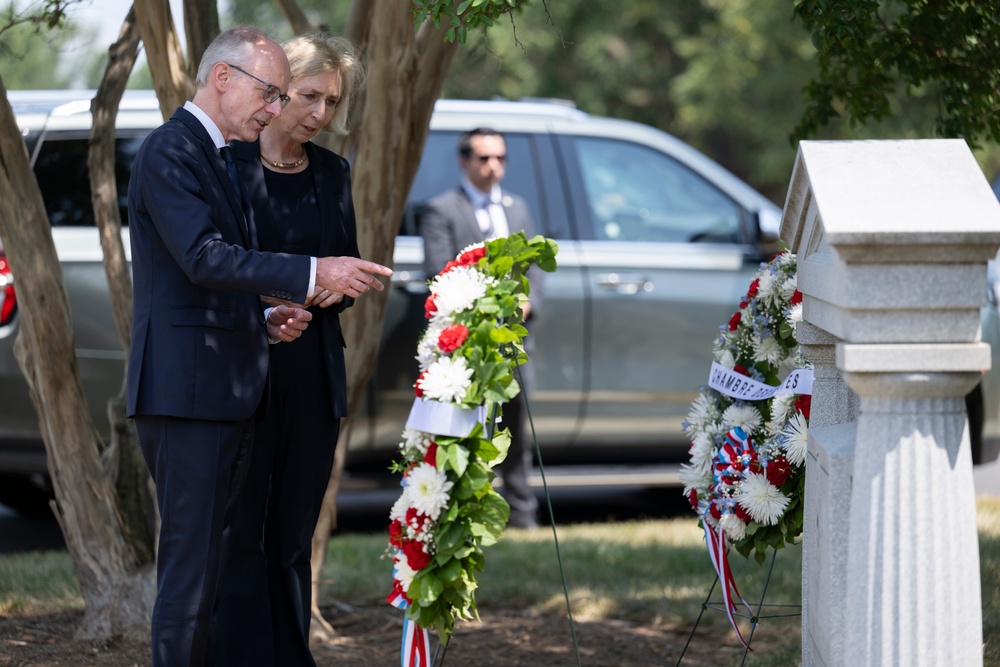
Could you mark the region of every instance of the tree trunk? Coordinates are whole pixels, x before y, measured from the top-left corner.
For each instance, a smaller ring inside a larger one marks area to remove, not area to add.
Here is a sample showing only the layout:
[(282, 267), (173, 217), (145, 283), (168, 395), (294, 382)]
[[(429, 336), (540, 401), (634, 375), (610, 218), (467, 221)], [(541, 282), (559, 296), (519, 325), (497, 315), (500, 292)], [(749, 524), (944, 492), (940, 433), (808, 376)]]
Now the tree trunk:
[[(128, 356), (132, 318), (132, 283), (122, 241), (117, 184), (115, 176), (115, 121), (119, 104), (138, 54), (139, 32), (133, 8), (127, 15), (117, 42), (110, 47), (107, 68), (91, 106), (93, 123), (88, 160), (94, 215), (100, 236), (113, 313), (126, 360)], [(110, 445), (104, 453), (105, 463), (116, 488), (120, 512), (127, 529), (126, 538), (136, 553), (138, 565), (151, 566), (155, 563), (156, 514), (148, 472), (140, 451), (134, 426), (125, 416), (126, 365), (123, 375), (122, 390), (108, 402), (109, 422), (112, 428)]]
[(202, 0), (184, 0), (183, 6), (184, 24), (188, 51), (187, 56), (188, 62), (187, 73), (194, 80), (205, 49), (220, 33), (219, 18), (217, 4), (214, 0), (209, 2)]
[(275, 0), (279, 9), (285, 17), (295, 34), (301, 34), (325, 29), (325, 26), (318, 26), (311, 23), (295, 0)]
[(151, 75), (163, 118), (168, 119), (178, 106), (182, 106), (184, 102), (192, 98), (195, 90), (194, 81), (185, 70), (183, 57), (172, 17), (168, 0), (134, 0), (133, 7), (135, 11)]
[(84, 621), (77, 636), (98, 638), (135, 633), (140, 625), (146, 632), (148, 610), (154, 593), (151, 575), (138, 565), (137, 556), (124, 537), (125, 528), (118, 512), (114, 490), (100, 461), (100, 439), (93, 425), (82, 388), (74, 349), (72, 324), (66, 289), (40, 193), (1, 78), (0, 81), (0, 232), (17, 284), (19, 300), (19, 333), (14, 349), (40, 418), (40, 427), (56, 497), (53, 509), (64, 536), (85, 603)]
[[(421, 44), (426, 50), (420, 53), (409, 4), (391, 0), (377, 0), (370, 12), (368, 61), (370, 66), (363, 126), (356, 128), (358, 153), (352, 173), (354, 200), (357, 212), (359, 248), (362, 258), (391, 266), (396, 234), (429, 129), (429, 119), (457, 45), (444, 40), (445, 29), (426, 25), (421, 28)], [(377, 354), (388, 291), (367, 294), (342, 316), (347, 349), (347, 382), (349, 394), (349, 416), (340, 438), (329, 485), (313, 541), (312, 557), (313, 577), (313, 617), (322, 627), (313, 629), (313, 637), (322, 639), (325, 624), (318, 610), (318, 585), (331, 530), (336, 524), (336, 496), (344, 466), (350, 424), (369, 379)]]

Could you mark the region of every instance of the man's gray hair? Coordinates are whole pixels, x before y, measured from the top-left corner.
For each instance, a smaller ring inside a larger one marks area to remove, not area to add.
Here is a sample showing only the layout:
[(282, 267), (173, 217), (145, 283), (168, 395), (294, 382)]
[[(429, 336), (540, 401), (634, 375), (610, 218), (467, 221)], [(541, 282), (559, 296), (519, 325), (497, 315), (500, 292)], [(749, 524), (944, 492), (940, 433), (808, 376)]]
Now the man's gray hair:
[(218, 63), (223, 62), (241, 66), (252, 51), (255, 44), (265, 41), (271, 41), (270, 37), (259, 29), (244, 27), (236, 27), (223, 32), (207, 47), (202, 57), (196, 76), (196, 84), (201, 87), (206, 85), (213, 67)]

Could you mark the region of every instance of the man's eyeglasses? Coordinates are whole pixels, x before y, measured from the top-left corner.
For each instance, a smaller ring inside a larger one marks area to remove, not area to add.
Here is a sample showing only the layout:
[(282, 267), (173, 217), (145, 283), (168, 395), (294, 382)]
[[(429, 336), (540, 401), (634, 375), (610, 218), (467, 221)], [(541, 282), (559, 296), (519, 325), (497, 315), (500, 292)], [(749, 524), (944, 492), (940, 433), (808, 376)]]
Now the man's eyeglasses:
[(506, 154), (501, 154), (499, 155), (478, 155), (474, 156), (479, 160), (480, 163), (484, 164), (488, 163), (490, 159), (496, 159), (499, 163), (504, 164), (507, 158)]
[(265, 86), (263, 93), (263, 98), (269, 105), (280, 99), (283, 110), (290, 101), (290, 97), (286, 94), (282, 94), (280, 90), (277, 86), (268, 83), (237, 66), (227, 63), (228, 66), (250, 77)]

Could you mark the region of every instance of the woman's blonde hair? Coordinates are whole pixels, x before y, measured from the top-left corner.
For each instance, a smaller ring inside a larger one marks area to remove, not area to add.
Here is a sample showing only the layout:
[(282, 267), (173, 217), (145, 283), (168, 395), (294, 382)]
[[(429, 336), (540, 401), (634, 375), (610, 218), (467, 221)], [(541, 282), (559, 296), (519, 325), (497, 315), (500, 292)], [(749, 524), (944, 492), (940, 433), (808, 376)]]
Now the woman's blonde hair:
[(339, 73), (341, 78), (341, 96), (333, 115), (325, 129), (340, 135), (348, 134), (350, 117), (353, 106), (363, 90), (367, 77), (367, 69), (360, 53), (351, 41), (343, 37), (311, 33), (297, 36), (281, 43), (289, 62), (292, 80), (327, 73)]

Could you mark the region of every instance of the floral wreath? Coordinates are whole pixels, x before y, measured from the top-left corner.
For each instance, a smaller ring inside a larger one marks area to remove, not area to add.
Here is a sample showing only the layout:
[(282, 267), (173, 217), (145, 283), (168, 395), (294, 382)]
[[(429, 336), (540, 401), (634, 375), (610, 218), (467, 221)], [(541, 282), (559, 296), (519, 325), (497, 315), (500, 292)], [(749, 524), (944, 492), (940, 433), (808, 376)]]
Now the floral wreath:
[[(682, 465), (681, 474), (685, 494), (704, 528), (711, 559), (723, 585), (723, 594), (730, 619), (739, 636), (732, 614), (735, 609), (731, 594), (741, 601), (726, 560), (727, 547), (731, 545), (746, 558), (752, 554), (758, 563), (764, 563), (767, 548), (779, 549), (798, 540), (802, 532), (808, 420), (811, 400), (811, 370), (811, 366), (801, 354), (793, 328), (802, 318), (802, 294), (797, 290), (796, 257), (786, 250), (759, 268), (738, 308), (714, 342), (712, 379), (692, 404), (683, 427), (691, 441), (689, 462)], [(808, 389), (790, 387), (800, 374), (808, 378)], [(732, 391), (734, 385), (745, 392)], [(746, 396), (762, 398), (748, 401)]]
[(394, 560), (393, 588), (386, 601), (405, 610), (402, 665), (429, 665), (427, 629), (434, 628), (445, 645), (456, 621), (478, 617), (475, 604), (476, 575), (485, 565), (484, 547), (495, 543), (504, 531), (509, 515), (509, 504), (492, 488), (493, 467), (504, 459), (510, 442), (509, 430), (489, 433), (499, 405), (514, 398), (521, 389), (514, 377), (514, 367), (527, 361), (522, 342), (527, 333), (520, 316), (530, 289), (526, 273), (533, 264), (546, 271), (555, 271), (556, 243), (539, 235), (528, 241), (523, 232), (467, 247), (430, 282), (430, 294), (425, 303), (425, 315), (429, 322), (416, 347), (420, 373), (416, 382), (414, 406), (398, 447), (400, 456), (392, 469), (402, 474), (402, 493), (390, 511), (388, 555)]

